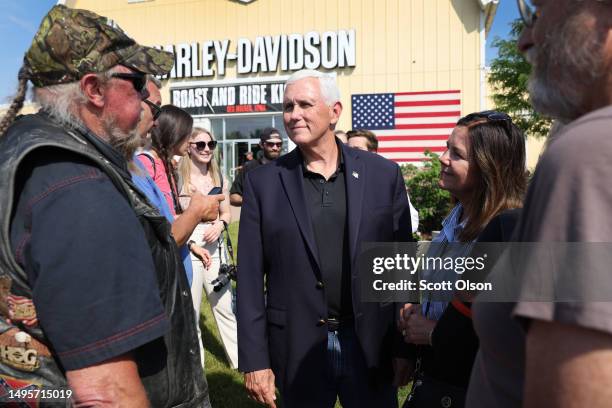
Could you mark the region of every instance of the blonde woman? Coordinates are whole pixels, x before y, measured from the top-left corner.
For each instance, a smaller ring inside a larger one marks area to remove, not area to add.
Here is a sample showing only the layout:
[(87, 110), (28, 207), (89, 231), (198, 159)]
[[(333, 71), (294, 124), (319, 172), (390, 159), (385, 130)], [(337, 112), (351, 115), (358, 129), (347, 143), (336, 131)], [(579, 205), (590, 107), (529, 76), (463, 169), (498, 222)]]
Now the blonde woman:
[[(225, 352), (232, 368), (237, 368), (238, 364), (237, 341), (237, 324), (235, 315), (232, 308), (232, 288), (231, 283), (226, 284), (220, 291), (214, 291), (212, 283), (218, 276), (220, 264), (227, 261), (225, 246), (221, 239), (225, 224), (229, 224), (231, 220), (229, 204), (229, 186), (227, 180), (223, 179), (217, 162), (214, 157), (214, 153), (217, 143), (210, 131), (197, 127), (192, 130), (186, 157), (179, 163), (179, 170), (182, 182), (180, 193), (183, 206), (187, 204), (190, 195), (198, 191), (207, 195), (214, 187), (220, 187), (226, 198), (220, 205), (219, 216), (215, 221), (198, 224), (195, 229), (190, 239), (190, 249), (199, 246), (204, 247), (210, 254), (213, 262), (207, 269), (192, 251), (193, 277), (191, 289), (196, 317), (199, 321), (202, 293), (202, 288), (204, 288), (220, 333)], [(198, 334), (200, 339), (201, 355), (203, 360), (204, 353), (201, 340), (201, 334), (198, 321)]]

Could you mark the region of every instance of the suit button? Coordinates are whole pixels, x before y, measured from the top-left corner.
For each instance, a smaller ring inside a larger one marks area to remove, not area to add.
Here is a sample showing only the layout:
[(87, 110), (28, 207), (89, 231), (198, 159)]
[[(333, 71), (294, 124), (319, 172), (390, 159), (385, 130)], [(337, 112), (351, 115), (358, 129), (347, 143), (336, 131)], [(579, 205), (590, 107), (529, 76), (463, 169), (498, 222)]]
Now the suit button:
[(326, 320), (322, 318), (317, 321), (317, 326), (320, 327), (326, 324)]
[(319, 289), (323, 289), (324, 287), (324, 286), (323, 282), (319, 281), (316, 284), (316, 288)]

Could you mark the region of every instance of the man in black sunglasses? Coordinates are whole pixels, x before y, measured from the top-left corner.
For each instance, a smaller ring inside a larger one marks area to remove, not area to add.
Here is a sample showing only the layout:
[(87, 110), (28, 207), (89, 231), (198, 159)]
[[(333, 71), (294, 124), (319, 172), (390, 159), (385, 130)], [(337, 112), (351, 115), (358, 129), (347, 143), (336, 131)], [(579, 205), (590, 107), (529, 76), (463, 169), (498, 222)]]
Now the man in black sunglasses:
[[(131, 181), (127, 163), (141, 139), (136, 128), (143, 109), (142, 100), (147, 98), (146, 75), (167, 75), (174, 63), (173, 54), (139, 45), (110, 20), (91, 12), (56, 5), (46, 14), (25, 56), (19, 75), (18, 93), (0, 123), (0, 185), (5, 187), (0, 195), (0, 221), (3, 234), (0, 242), (0, 382), (37, 391), (44, 390), (60, 398), (51, 405), (158, 407), (172, 406), (191, 407), (209, 406), (207, 384), (201, 368), (190, 290), (176, 245), (171, 245), (170, 226)], [(34, 93), (42, 109), (38, 114), (16, 117), (24, 102), (28, 81), (34, 85)], [(7, 392), (0, 396), (0, 406), (12, 401)], [(218, 212), (218, 204), (209, 217)]]
[[(468, 407), (609, 407), (611, 402), (612, 364), (612, 279), (609, 256), (612, 252), (612, 184), (612, 133), (612, 0), (518, 0), (518, 6), (526, 26), (517, 45), (532, 65), (529, 91), (532, 104), (537, 111), (555, 119), (559, 124), (541, 157), (529, 186), (521, 218), (514, 231), (514, 240), (536, 248), (544, 242), (550, 262), (543, 261), (542, 257), (524, 257), (527, 270), (517, 284), (521, 289), (514, 304), (475, 304), (474, 323), (480, 338), (480, 350), (473, 369), (467, 403)], [(541, 297), (532, 288), (550, 289), (551, 296)]]
[(259, 144), (263, 153), (261, 157), (256, 160), (252, 160), (248, 162), (240, 169), (235, 178), (230, 190), (230, 203), (235, 206), (242, 206), (243, 185), (245, 174), (257, 167), (275, 160), (281, 155), (283, 142), (279, 131), (274, 128), (266, 128), (261, 131)]
[(154, 127), (157, 119), (161, 111), (161, 103), (162, 101), (160, 91), (161, 83), (157, 78), (150, 76), (146, 84), (146, 92), (149, 96), (142, 101), (142, 109), (143, 111), (142, 116), (138, 125), (138, 133), (141, 134), (143, 146), (147, 140), (150, 130)]

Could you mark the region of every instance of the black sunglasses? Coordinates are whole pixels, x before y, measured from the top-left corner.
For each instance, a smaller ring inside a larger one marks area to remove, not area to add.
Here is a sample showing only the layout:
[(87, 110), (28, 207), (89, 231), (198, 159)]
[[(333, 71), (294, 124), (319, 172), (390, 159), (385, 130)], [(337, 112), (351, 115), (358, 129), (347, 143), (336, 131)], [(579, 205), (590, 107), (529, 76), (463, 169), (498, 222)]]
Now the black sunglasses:
[(265, 141), (264, 144), (269, 147), (276, 147), (281, 148), (283, 143), (281, 142), (273, 142)]
[(143, 102), (148, 105), (151, 110), (152, 116), (154, 121), (158, 119), (162, 112), (161, 108), (158, 105), (147, 99), (144, 99)]
[(110, 78), (117, 78), (130, 81), (134, 87), (135, 90), (145, 98), (147, 98), (149, 95), (146, 89), (147, 80), (146, 75), (139, 73), (112, 73)]
[(470, 114), (461, 119), (465, 121), (470, 121), (480, 119), (486, 119), (489, 121), (505, 121), (512, 122), (511, 117), (505, 113), (492, 110), (489, 110)]
[(212, 140), (212, 141), (205, 142), (201, 141), (197, 142), (191, 142), (188, 144), (195, 145), (196, 151), (201, 151), (205, 150), (206, 146), (211, 150), (215, 149), (217, 145), (217, 141)]

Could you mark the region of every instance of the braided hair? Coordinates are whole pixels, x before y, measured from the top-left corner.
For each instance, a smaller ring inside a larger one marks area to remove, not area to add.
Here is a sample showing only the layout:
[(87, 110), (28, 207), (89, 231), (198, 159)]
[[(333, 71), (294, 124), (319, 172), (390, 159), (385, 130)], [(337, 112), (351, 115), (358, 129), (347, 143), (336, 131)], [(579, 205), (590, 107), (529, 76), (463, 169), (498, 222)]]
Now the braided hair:
[(0, 122), (0, 137), (3, 136), (6, 131), (12, 123), (19, 112), (23, 106), (25, 100), (27, 89), (27, 83), (28, 79), (25, 75), (25, 67), (22, 67), (19, 72), (19, 79), (17, 92), (14, 98), (5, 114)]
[(173, 105), (165, 105), (161, 107), (161, 113), (157, 121), (157, 125), (151, 129), (151, 137), (152, 147), (162, 161), (172, 193), (176, 214), (183, 212), (178, 199), (177, 173), (171, 162), (172, 157), (176, 148), (180, 146), (191, 134), (193, 123), (193, 119), (187, 112)]

